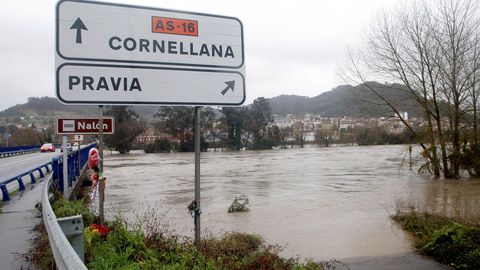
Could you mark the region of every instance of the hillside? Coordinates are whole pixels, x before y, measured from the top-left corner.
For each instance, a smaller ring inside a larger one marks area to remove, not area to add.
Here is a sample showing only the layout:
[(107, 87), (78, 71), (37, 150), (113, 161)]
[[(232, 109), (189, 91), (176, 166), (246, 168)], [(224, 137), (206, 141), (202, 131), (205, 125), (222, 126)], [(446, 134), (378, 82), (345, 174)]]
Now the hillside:
[[(320, 115), (327, 117), (340, 117), (344, 116), (357, 117), (375, 117), (393, 115), (393, 111), (387, 106), (364, 85), (359, 85), (354, 87), (349, 85), (342, 85), (312, 98), (292, 95), (284, 95), (268, 99), (272, 109), (272, 113), (283, 116), (287, 114), (303, 114), (308, 113)], [(391, 102), (401, 111), (406, 111), (412, 116), (421, 116), (421, 109), (416, 102), (414, 98), (405, 87), (397, 84), (387, 85), (372, 82), (368, 85), (377, 91)]]
[[(10, 117), (19, 116), (26, 117), (34, 115), (49, 117), (54, 117), (60, 115), (94, 115), (98, 114), (98, 106), (94, 105), (66, 105), (60, 102), (57, 98), (49, 97), (30, 97), (26, 103), (13, 106), (1, 112), (0, 113), (0, 117)], [(147, 119), (153, 117), (158, 110), (159, 106), (137, 106), (133, 109), (141, 116)]]
[[(355, 86), (343, 85), (314, 97), (308, 97), (292, 95), (283, 95), (268, 99), (272, 109), (272, 113), (282, 116), (288, 114), (301, 115), (307, 113), (322, 115), (326, 117), (340, 117), (344, 116), (357, 117), (373, 117), (393, 115), (393, 112), (376, 97), (363, 85)], [(13, 106), (1, 112), (0, 113), (0, 118), (19, 117), (40, 116), (48, 118), (60, 115), (96, 115), (98, 112), (98, 106), (88, 105), (66, 105), (59, 102), (56, 98), (50, 97), (30, 97), (27, 103)], [(394, 84), (390, 85), (375, 83), (369, 83), (369, 87), (373, 87), (394, 104), (401, 111), (406, 111), (412, 116), (421, 116), (421, 111), (417, 104), (411, 95), (403, 86)], [(158, 110), (160, 106), (134, 106), (133, 108), (139, 115), (145, 119), (151, 119)]]

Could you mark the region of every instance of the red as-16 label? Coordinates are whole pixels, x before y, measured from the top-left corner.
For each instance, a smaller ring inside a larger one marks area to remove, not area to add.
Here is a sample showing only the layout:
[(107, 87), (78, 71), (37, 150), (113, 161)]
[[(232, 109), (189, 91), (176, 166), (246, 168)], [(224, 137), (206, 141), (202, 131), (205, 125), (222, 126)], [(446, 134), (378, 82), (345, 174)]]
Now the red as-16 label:
[(194, 20), (187, 20), (183, 19), (171, 18), (152, 16), (152, 33), (159, 33), (179, 35), (198, 36), (198, 21)]

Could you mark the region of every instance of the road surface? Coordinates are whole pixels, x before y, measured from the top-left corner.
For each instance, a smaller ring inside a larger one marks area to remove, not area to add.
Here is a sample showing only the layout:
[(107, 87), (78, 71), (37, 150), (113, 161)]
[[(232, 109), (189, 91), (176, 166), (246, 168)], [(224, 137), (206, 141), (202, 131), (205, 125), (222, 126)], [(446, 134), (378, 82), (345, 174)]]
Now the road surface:
[(34, 168), (46, 163), (52, 160), (52, 158), (61, 154), (60, 150), (56, 150), (56, 152), (36, 153), (29, 154), (4, 158), (0, 159), (0, 181), (3, 181)]

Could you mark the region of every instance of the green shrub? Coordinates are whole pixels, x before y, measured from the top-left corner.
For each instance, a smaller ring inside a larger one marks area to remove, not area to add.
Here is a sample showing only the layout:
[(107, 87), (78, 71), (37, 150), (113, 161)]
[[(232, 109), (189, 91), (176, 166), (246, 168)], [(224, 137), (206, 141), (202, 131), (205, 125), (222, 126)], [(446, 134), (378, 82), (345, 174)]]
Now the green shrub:
[(88, 262), (88, 267), (92, 269), (152, 269), (159, 263), (155, 251), (147, 247), (145, 243), (143, 234), (139, 231), (129, 231), (126, 225), (117, 219), (111, 226), (111, 230), (106, 237), (106, 239), (98, 238), (90, 243), (86, 242), (86, 258)]
[(480, 269), (480, 227), (478, 225), (473, 225), (454, 219), (426, 213), (420, 214), (413, 212), (411, 213), (403, 213), (393, 216), (394, 220), (400, 223), (403, 229), (414, 235), (415, 245), (420, 252), (426, 255), (430, 256), (443, 263), (451, 265), (456, 269), (462, 269), (469, 270)]
[(480, 269), (480, 229), (473, 228), (454, 222), (453, 223), (445, 226), (440, 229), (435, 231), (429, 241), (420, 249), (426, 254), (439, 259), (440, 262), (450, 264), (458, 269)]
[(59, 198), (52, 203), (52, 208), (55, 213), (56, 217), (59, 218), (77, 215), (82, 215), (84, 224), (85, 228), (86, 227), (92, 224), (95, 219), (95, 215), (91, 211), (85, 204), (84, 200), (79, 200), (71, 201), (61, 198)]

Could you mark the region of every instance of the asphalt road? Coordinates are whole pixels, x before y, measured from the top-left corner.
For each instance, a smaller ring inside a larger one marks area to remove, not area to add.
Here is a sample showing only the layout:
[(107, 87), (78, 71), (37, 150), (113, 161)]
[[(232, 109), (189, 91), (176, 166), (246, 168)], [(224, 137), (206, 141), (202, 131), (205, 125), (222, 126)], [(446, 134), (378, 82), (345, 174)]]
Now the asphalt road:
[(36, 153), (10, 157), (0, 159), (0, 181), (3, 181), (15, 176), (46, 163), (50, 161), (54, 157), (60, 155), (61, 153), (59, 149), (57, 149), (56, 152)]

